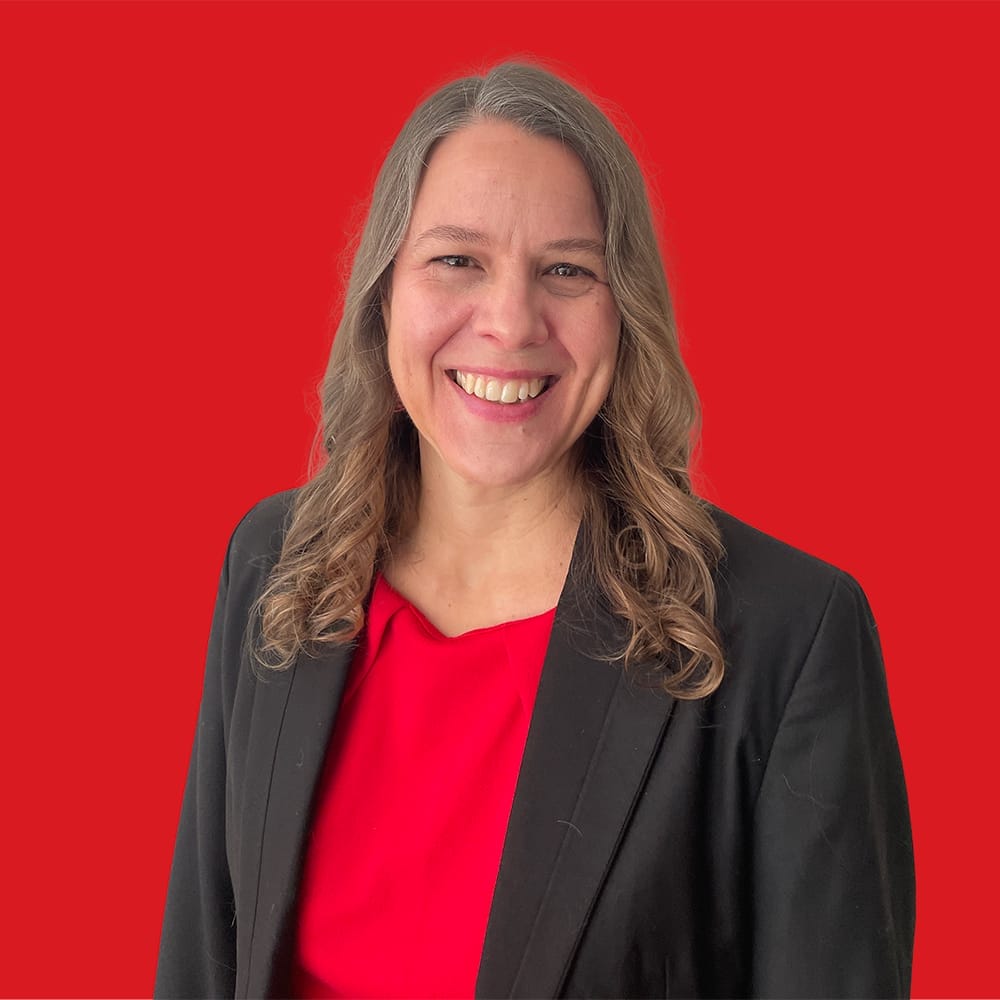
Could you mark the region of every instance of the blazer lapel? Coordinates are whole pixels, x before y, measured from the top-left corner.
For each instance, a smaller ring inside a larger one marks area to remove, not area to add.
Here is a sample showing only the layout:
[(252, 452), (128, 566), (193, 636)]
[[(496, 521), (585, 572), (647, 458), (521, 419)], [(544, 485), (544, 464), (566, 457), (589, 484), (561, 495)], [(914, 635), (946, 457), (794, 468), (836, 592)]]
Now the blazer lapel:
[(263, 791), (256, 802), (246, 800), (243, 819), (244, 840), (241, 885), (251, 907), (241, 928), (237, 996), (268, 996), (285, 989), (290, 967), (295, 900), (313, 793), (319, 781), (354, 648), (339, 646), (315, 657), (300, 655), (287, 678), (257, 682), (254, 710), (256, 735), (250, 742), (255, 759), (248, 762), (248, 776)]
[(564, 982), (591, 905), (601, 886), (665, 728), (674, 700), (662, 693), (634, 685), (617, 664), (600, 659), (602, 651), (615, 648), (622, 638), (622, 623), (605, 608), (601, 600), (573, 583), (573, 568), (558, 607), (521, 766), (490, 915), (476, 987), (477, 997), (555, 997)]

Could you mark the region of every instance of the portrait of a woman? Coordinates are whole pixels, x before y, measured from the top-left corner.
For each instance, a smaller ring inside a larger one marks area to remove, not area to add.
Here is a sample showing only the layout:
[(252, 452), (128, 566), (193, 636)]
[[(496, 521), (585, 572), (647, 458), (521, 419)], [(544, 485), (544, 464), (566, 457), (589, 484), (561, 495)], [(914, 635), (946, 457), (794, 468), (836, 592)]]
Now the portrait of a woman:
[(597, 103), (560, 77), (530, 64), (506, 63), (439, 88), (412, 113), (382, 164), (355, 257), (322, 391), (323, 462), (305, 487), (260, 501), (234, 530), (222, 575), (162, 934), (157, 996), (526, 997), (895, 997), (908, 995), (914, 922), (914, 874), (906, 795), (875, 625), (863, 591), (849, 575), (751, 528), (695, 494), (690, 473), (700, 409), (680, 348), (646, 185), (631, 149)]

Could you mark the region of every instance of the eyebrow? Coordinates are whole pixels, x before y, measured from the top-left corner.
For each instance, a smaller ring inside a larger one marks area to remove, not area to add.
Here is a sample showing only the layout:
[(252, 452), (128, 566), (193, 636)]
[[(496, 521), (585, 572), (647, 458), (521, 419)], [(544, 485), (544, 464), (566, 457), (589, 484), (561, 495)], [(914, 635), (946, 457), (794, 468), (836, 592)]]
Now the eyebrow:
[(439, 225), (425, 231), (414, 240), (414, 247), (429, 240), (448, 240), (463, 243), (479, 245), (487, 245), (489, 241), (484, 233), (454, 225)]
[[(439, 225), (424, 231), (414, 241), (415, 247), (426, 241), (445, 240), (486, 247), (490, 241), (484, 233), (456, 225)], [(554, 240), (543, 245), (542, 250), (546, 252), (584, 252), (603, 257), (605, 253), (605, 246), (603, 241), (579, 237)]]
[(552, 241), (544, 245), (543, 250), (548, 251), (577, 252), (587, 252), (603, 257), (605, 253), (605, 246), (603, 241), (595, 240), (588, 238), (570, 238)]

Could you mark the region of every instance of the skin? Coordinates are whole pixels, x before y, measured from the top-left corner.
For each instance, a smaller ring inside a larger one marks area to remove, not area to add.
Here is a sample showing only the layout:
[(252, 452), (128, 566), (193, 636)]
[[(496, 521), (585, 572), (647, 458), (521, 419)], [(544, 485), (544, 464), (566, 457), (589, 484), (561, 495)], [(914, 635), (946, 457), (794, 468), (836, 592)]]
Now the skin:
[[(411, 223), (395, 261), (389, 295), (384, 305), (390, 369), (400, 398), (419, 432), (422, 487), (416, 528), (385, 569), (389, 582), (414, 602), (443, 633), (454, 634), (540, 613), (554, 606), (562, 588), (580, 516), (579, 496), (571, 474), (573, 448), (600, 408), (610, 388), (618, 350), (620, 318), (607, 282), (601, 216), (583, 164), (556, 140), (527, 134), (507, 123), (479, 122), (442, 140), (432, 154), (416, 198)], [(547, 377), (550, 386), (537, 399), (509, 405), (482, 401), (454, 383), (454, 370), (507, 380)]]

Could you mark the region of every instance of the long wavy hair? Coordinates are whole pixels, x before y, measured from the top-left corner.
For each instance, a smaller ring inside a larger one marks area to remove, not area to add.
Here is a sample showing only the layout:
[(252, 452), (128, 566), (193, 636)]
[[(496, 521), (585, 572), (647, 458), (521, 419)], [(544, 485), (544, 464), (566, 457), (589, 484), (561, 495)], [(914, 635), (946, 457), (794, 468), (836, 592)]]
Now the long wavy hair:
[(556, 138), (579, 157), (591, 180), (604, 221), (608, 280), (622, 320), (619, 354), (610, 394), (586, 435), (580, 458), (585, 548), (573, 571), (597, 590), (628, 627), (625, 645), (610, 654), (625, 666), (652, 663), (656, 682), (675, 697), (699, 698), (716, 689), (725, 667), (714, 619), (716, 600), (713, 571), (723, 551), (718, 530), (703, 502), (692, 494), (688, 465), (700, 415), (696, 393), (680, 356), (672, 309), (643, 175), (630, 149), (607, 116), (586, 96), (556, 75), (534, 65), (504, 63), (485, 74), (451, 81), (420, 104), (400, 131), (378, 175), (366, 223), (355, 256), (321, 394), (323, 443), (329, 457), (296, 496), (281, 553), (258, 603), (260, 632), (255, 651), (259, 663), (274, 670), (288, 668), (301, 650), (351, 642), (362, 629), (373, 577), (417, 511), (420, 475), (417, 433), (405, 412), (400, 412), (387, 360), (387, 337), (380, 305), (387, 296), (393, 259), (406, 234), (421, 177), (436, 142), (482, 119), (507, 122), (532, 135)]

